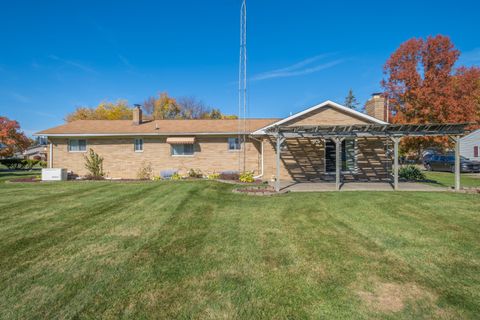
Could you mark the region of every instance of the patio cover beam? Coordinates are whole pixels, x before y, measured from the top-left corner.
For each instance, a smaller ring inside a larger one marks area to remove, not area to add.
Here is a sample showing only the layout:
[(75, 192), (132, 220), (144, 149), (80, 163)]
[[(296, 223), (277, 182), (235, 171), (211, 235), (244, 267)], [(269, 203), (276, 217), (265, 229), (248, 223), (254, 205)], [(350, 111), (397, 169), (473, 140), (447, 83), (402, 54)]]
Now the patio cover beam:
[(383, 125), (379, 124), (338, 125), (325, 125), (317, 126), (313, 125), (291, 126), (278, 126), (267, 131), (268, 135), (280, 135), (286, 138), (322, 138), (329, 139), (338, 137), (342, 137), (346, 138), (351, 137), (398, 137), (409, 136), (413, 137), (432, 136), (441, 136), (464, 135), (466, 132), (465, 128), (470, 123), (456, 123), (454, 124), (387, 124)]

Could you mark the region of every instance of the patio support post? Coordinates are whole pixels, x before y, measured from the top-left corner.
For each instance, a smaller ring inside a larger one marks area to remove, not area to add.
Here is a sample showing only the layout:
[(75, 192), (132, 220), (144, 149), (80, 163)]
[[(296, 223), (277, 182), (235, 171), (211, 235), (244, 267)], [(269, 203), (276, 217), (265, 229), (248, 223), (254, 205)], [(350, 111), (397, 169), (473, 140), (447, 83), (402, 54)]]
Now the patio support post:
[(400, 137), (392, 137), (391, 140), (393, 141), (394, 145), (394, 161), (393, 170), (394, 184), (394, 190), (398, 190), (398, 175), (399, 165), (398, 161), (399, 155), (399, 147)]
[(452, 139), (455, 141), (455, 190), (458, 191), (459, 191), (461, 187), (460, 180), (460, 136), (456, 136)]
[(336, 190), (338, 191), (340, 190), (340, 186), (341, 164), (341, 144), (343, 140), (342, 138), (333, 138), (333, 140), (335, 144), (335, 149), (336, 169), (335, 180), (336, 186)]
[(276, 141), (276, 172), (275, 187), (275, 191), (278, 192), (280, 191), (280, 162), (281, 142), (281, 138), (279, 134), (277, 134)]

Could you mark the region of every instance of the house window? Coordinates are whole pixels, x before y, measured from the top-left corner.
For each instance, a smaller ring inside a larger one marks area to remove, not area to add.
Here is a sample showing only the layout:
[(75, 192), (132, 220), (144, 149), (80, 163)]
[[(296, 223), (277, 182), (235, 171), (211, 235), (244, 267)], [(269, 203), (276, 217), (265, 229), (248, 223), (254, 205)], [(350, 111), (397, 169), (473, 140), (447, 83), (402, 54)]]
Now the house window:
[(68, 143), (68, 148), (69, 152), (82, 152), (86, 151), (86, 140), (82, 139), (70, 139)]
[(171, 147), (171, 153), (173, 156), (192, 155), (194, 154), (194, 145), (192, 144), (172, 144)]
[(474, 151), (473, 149), (474, 157), (479, 157), (479, 148), (478, 146), (474, 146)]
[(241, 141), (239, 137), (230, 137), (232, 138), (228, 138), (228, 150), (233, 151), (237, 150), (241, 150)]
[(137, 152), (142, 152), (143, 150), (143, 139), (135, 139), (134, 142), (134, 151)]

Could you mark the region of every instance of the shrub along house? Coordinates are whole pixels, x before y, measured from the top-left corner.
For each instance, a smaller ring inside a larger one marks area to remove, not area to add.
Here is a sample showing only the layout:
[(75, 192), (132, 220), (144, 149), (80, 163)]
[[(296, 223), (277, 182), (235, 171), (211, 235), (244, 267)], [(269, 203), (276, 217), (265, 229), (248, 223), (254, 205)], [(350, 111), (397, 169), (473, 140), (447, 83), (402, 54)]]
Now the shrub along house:
[(245, 126), (237, 120), (163, 120), (143, 121), (140, 108), (133, 109), (133, 120), (85, 120), (75, 121), (39, 132), (35, 135), (48, 137), (49, 143), (48, 167), (64, 168), (79, 175), (86, 175), (83, 156), (90, 147), (104, 158), (104, 170), (109, 178), (135, 178), (138, 170), (146, 163), (151, 165), (157, 176), (161, 171), (174, 169), (185, 172), (190, 169), (200, 170), (205, 173), (228, 171), (253, 171), (257, 178), (270, 181), (275, 179), (279, 190), (279, 180), (298, 181), (335, 181), (338, 189), (341, 181), (391, 181), (393, 170), (396, 188), (398, 177), (398, 140), (405, 135), (449, 135), (457, 138), (464, 132), (464, 125), (389, 125), (383, 96), (375, 95), (367, 102), (365, 114), (330, 101), (324, 102), (284, 119), (246, 119)]

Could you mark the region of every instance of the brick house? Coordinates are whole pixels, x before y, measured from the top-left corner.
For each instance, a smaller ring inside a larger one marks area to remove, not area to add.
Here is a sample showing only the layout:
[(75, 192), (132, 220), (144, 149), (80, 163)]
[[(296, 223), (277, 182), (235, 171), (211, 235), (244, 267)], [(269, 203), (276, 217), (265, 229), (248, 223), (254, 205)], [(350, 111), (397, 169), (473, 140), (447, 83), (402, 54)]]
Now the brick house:
[[(276, 144), (266, 132), (276, 126), (383, 124), (387, 123), (384, 99), (379, 95), (374, 95), (366, 105), (366, 114), (347, 108), (330, 100), (283, 119), (246, 119), (246, 138), (244, 143), (240, 143), (244, 125), (239, 126), (239, 120), (161, 120), (145, 121), (139, 108), (133, 109), (133, 120), (82, 120), (72, 122), (36, 133), (39, 136), (46, 136), (49, 142), (48, 167), (65, 168), (79, 175), (86, 175), (83, 155), (90, 147), (104, 158), (104, 170), (109, 178), (135, 178), (142, 163), (150, 163), (157, 175), (163, 170), (175, 169), (185, 172), (191, 168), (200, 170), (205, 173), (242, 170), (253, 171), (256, 176), (264, 180), (271, 180), (276, 175)], [(297, 138), (285, 140), (281, 149), (280, 179), (284, 180), (305, 181), (331, 180), (334, 175), (336, 154), (334, 143), (328, 139)], [(345, 179), (373, 181), (388, 179), (391, 168), (391, 160), (388, 141), (384, 138), (349, 138), (341, 142), (342, 172)]]

